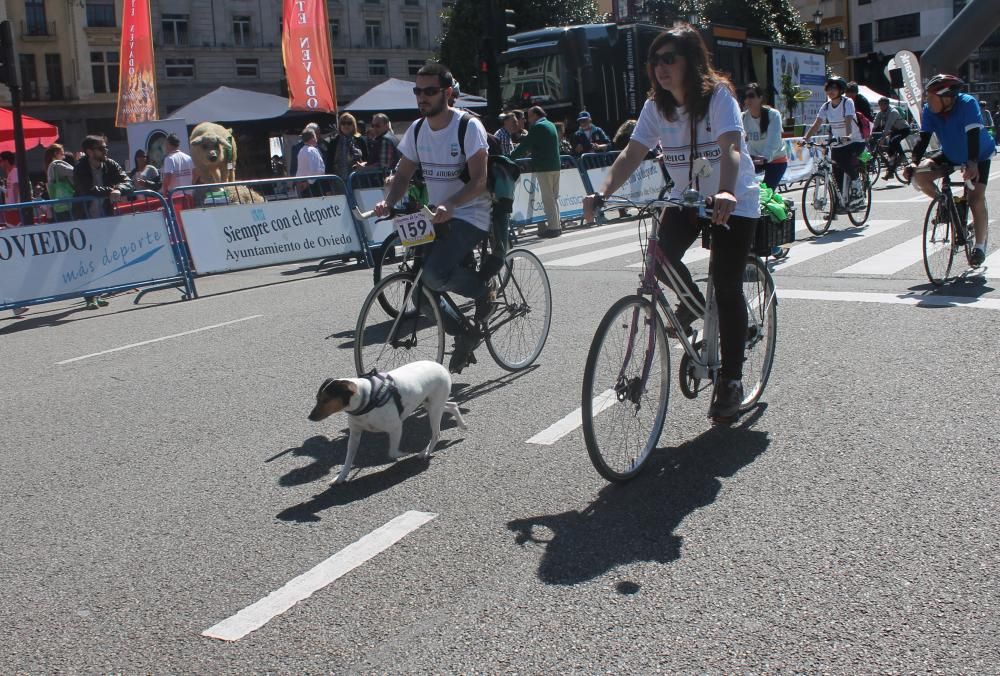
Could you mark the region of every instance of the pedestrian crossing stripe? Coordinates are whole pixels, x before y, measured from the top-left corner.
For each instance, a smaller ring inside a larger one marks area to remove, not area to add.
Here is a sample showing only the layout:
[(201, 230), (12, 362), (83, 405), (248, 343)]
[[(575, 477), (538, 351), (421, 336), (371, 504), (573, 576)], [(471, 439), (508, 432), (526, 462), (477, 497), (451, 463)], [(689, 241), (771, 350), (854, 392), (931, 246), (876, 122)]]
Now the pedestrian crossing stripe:
[(949, 307), (1000, 310), (1000, 299), (968, 296), (948, 296), (932, 294), (925, 295), (916, 293), (900, 294), (865, 292), (849, 292), (818, 290), (804, 290), (779, 288), (775, 291), (780, 302), (786, 300), (817, 300), (821, 301), (896, 304), (916, 306)]

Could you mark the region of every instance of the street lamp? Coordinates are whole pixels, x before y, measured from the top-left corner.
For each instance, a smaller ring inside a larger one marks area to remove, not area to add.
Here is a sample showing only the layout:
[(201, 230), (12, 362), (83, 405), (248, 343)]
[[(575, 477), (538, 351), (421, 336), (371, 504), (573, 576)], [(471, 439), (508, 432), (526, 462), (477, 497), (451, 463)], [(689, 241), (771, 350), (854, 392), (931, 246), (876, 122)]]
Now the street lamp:
[(814, 24), (819, 27), (822, 23), (823, 15), (822, 10), (818, 9), (812, 14)]

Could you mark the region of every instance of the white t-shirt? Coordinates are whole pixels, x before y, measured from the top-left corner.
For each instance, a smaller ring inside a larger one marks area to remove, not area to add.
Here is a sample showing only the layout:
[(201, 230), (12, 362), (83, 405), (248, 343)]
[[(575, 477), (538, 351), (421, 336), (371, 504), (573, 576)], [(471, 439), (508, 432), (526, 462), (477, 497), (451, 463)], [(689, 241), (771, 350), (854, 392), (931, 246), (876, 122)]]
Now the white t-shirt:
[[(462, 155), (458, 139), (458, 127), (463, 113), (453, 109), (451, 122), (443, 129), (434, 132), (426, 120), (422, 123), (415, 148), (413, 137), (417, 123), (410, 125), (399, 144), (398, 148), (401, 154), (421, 167), (431, 204), (436, 205), (440, 204), (461, 190), (465, 185), (459, 177), (466, 163), (466, 157), (471, 157), (481, 150), (488, 150), (486, 131), (481, 122), (473, 117), (468, 124), (464, 141), (465, 156)], [(470, 201), (455, 208), (453, 212), (454, 218), (461, 219), (484, 231), (489, 231), (491, 204), (489, 194), (485, 191)]]
[[(696, 156), (707, 157), (712, 168), (710, 177), (696, 179), (695, 189), (705, 196), (715, 195), (719, 190), (721, 149), (716, 141), (721, 134), (734, 131), (739, 132), (740, 164), (734, 189), (737, 205), (733, 214), (755, 219), (760, 216), (759, 191), (753, 164), (746, 145), (740, 110), (736, 100), (725, 86), (719, 85), (713, 93), (708, 113), (696, 126)], [(685, 107), (678, 107), (676, 121), (667, 121), (659, 111), (654, 100), (650, 99), (643, 106), (631, 139), (652, 150), (659, 143), (662, 147), (665, 163), (674, 185), (670, 196), (678, 198), (689, 185), (691, 137), (691, 126)]]
[[(855, 113), (854, 102), (845, 95), (837, 106), (833, 106), (829, 100), (822, 105), (818, 112), (817, 119), (822, 122), (830, 124), (834, 137), (847, 136), (845, 117), (849, 117), (852, 121), (852, 133), (850, 134), (851, 142), (863, 142)], [(833, 147), (841, 147), (847, 144), (837, 142)]]
[(782, 124), (780, 114), (774, 108), (762, 107), (761, 114), (768, 116), (768, 129), (766, 133), (761, 131), (762, 118), (754, 118), (748, 109), (742, 112), (742, 117), (749, 149), (752, 156), (764, 157), (765, 162), (783, 161), (787, 159), (784, 142), (782, 138)]
[(325, 162), (321, 153), (317, 147), (305, 143), (298, 153), (297, 161), (296, 176), (306, 176), (321, 175), (325, 173)]
[(182, 151), (178, 150), (165, 156), (162, 165), (161, 173), (164, 179), (168, 176), (173, 176), (171, 187), (184, 186), (191, 185), (193, 178), (193, 161), (191, 157)]

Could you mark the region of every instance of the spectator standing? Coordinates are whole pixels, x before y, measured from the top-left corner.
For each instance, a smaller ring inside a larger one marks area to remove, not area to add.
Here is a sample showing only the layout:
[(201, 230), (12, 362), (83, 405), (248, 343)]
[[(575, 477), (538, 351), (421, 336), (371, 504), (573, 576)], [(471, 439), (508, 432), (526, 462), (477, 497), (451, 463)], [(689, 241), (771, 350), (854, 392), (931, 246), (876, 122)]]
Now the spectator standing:
[[(73, 173), (74, 188), (77, 196), (93, 196), (101, 199), (88, 201), (84, 208), (90, 218), (113, 215), (112, 202), (120, 201), (123, 194), (133, 190), (131, 182), (121, 166), (113, 160), (107, 157), (107, 142), (103, 136), (95, 135), (88, 135), (83, 142), (84, 159), (78, 162)], [(86, 309), (94, 310), (109, 304), (105, 299), (94, 296), (85, 296)], [(177, 136), (172, 134), (173, 139), (177, 140)]]
[[(5, 204), (14, 204), (20, 202), (19, 189), (19, 181), (18, 172), (16, 164), (16, 155), (10, 151), (0, 152), (0, 167), (3, 171), (6, 179), (5, 195)], [(16, 226), (21, 224), (19, 210), (9, 209), (4, 211), (4, 219), (7, 226)]]
[(634, 119), (628, 119), (618, 128), (612, 141), (612, 149), (617, 150), (625, 150), (638, 121)]
[[(306, 128), (302, 133), (301, 138), (302, 143), (297, 160), (297, 176), (313, 176), (325, 174), (325, 162), (318, 148), (318, 141), (316, 133), (313, 129)], [(299, 193), (304, 196), (317, 197), (322, 195), (321, 186), (317, 183), (315, 178), (298, 184)]]
[(574, 135), (573, 144), (574, 151), (578, 154), (594, 152), (603, 152), (609, 149), (611, 142), (604, 130), (593, 124), (589, 111), (581, 111), (577, 118), (578, 128)]
[(522, 141), (526, 134), (526, 120), (525, 111), (518, 109), (513, 109), (510, 114), (514, 116), (514, 130), (511, 134), (511, 140), (515, 147)]
[(991, 134), (994, 133), (994, 118), (988, 107), (986, 100), (980, 100), (979, 104), (984, 124), (987, 127)]
[(517, 120), (513, 113), (505, 113), (498, 116), (502, 126), (495, 135), (501, 145), (502, 153), (508, 157), (512, 154), (515, 147), (514, 138), (518, 133), (518, 127)]
[(846, 96), (851, 99), (854, 104), (855, 112), (860, 113), (866, 116), (870, 123), (874, 118), (871, 104), (866, 97), (859, 95), (859, 87), (857, 82), (853, 81), (847, 83)]
[(158, 190), (161, 185), (161, 181), (160, 174), (156, 167), (149, 163), (146, 152), (140, 148), (135, 152), (134, 159), (134, 166), (129, 176), (136, 189)]
[(399, 161), (400, 155), (398, 148), (398, 141), (393, 133), (388, 115), (382, 113), (378, 113), (373, 116), (370, 126), (371, 136), (369, 143), (368, 162), (367, 167), (393, 170)]
[(573, 151), (572, 145), (566, 135), (566, 130), (565, 123), (560, 121), (555, 123), (560, 144), (560, 153), (564, 155), (570, 155)]
[[(170, 190), (179, 186), (186, 186), (193, 184), (193, 174), (194, 166), (192, 158), (186, 153), (180, 150), (180, 138), (175, 134), (171, 133), (166, 140), (168, 152), (162, 163), (162, 192), (165, 196)], [(85, 145), (84, 150), (88, 160), (92, 160), (92, 155)], [(115, 166), (121, 167), (115, 162)]]
[[(75, 196), (75, 192), (73, 179), (74, 171), (74, 166), (65, 160), (66, 154), (64, 148), (61, 144), (55, 143), (46, 148), (45, 155), (47, 188), (50, 199), (63, 199)], [(53, 207), (54, 221), (61, 222), (72, 220), (72, 204), (58, 204)]]
[[(293, 145), (290, 152), (290, 158), (288, 170), (288, 176), (297, 176), (297, 163), (299, 153), (304, 145), (301, 139)], [(311, 130), (315, 133), (317, 140), (317, 147), (325, 159), (328, 148), (326, 143), (322, 138), (319, 123), (312, 122), (305, 125), (302, 131)], [(324, 171), (319, 173), (326, 173), (325, 169)]]
[(545, 111), (539, 106), (534, 106), (527, 111), (527, 119), (530, 126), (527, 136), (511, 155), (511, 159), (517, 159), (530, 155), (532, 161), (533, 175), (538, 184), (546, 216), (546, 224), (538, 226), (537, 235), (542, 238), (558, 237), (561, 233), (561, 222), (558, 201), (560, 169), (561, 169), (559, 138), (555, 125), (547, 119)]
[(329, 142), (329, 150), (326, 160), (326, 172), (338, 176), (346, 181), (350, 173), (357, 168), (365, 165), (367, 145), (364, 138), (358, 133), (356, 119), (349, 113), (342, 113), (338, 119), (338, 134)]

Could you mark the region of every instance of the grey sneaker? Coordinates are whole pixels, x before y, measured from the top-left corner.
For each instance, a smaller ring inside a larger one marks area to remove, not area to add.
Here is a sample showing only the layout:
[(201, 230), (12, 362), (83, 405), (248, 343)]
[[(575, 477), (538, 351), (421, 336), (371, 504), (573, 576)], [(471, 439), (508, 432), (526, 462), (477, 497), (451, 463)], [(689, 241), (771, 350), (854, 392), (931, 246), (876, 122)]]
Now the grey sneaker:
[(709, 417), (720, 423), (732, 423), (738, 415), (744, 394), (741, 380), (722, 378), (720, 377), (716, 385), (712, 403), (709, 410)]

